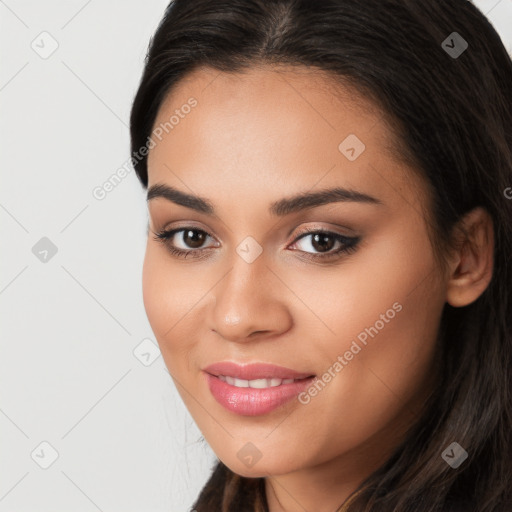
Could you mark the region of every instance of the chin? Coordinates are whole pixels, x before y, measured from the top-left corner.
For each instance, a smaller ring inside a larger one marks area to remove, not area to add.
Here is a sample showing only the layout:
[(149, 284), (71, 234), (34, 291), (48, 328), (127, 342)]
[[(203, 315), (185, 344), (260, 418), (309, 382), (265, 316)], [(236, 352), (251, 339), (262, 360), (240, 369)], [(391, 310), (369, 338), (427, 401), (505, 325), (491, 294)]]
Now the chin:
[(250, 478), (261, 478), (270, 476), (286, 474), (292, 472), (297, 469), (288, 464), (284, 466), (282, 462), (274, 461), (264, 461), (264, 456), (262, 458), (251, 467), (250, 467), (237, 459), (233, 461), (232, 459), (228, 460), (222, 460), (223, 463), (233, 472), (243, 477)]

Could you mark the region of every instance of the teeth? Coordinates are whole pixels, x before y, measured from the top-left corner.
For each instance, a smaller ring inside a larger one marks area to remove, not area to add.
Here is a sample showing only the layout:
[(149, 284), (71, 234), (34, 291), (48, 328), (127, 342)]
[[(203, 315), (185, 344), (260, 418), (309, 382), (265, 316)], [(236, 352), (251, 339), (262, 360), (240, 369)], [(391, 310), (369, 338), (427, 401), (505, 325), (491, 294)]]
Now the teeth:
[(264, 379), (259, 379), (247, 380), (235, 378), (230, 376), (218, 375), (218, 378), (224, 382), (236, 387), (248, 387), (260, 389), (271, 387), (275, 387), (284, 384), (289, 384), (294, 382), (294, 379), (282, 379), (278, 378)]
[(249, 387), (249, 381), (241, 379), (236, 378), (235, 377), (233, 386), (234, 385), (237, 387)]
[(279, 379), (256, 379), (248, 381), (249, 387), (254, 388), (256, 388), (261, 389), (277, 385), (272, 383), (273, 380), (277, 380), (279, 385), (281, 380)]

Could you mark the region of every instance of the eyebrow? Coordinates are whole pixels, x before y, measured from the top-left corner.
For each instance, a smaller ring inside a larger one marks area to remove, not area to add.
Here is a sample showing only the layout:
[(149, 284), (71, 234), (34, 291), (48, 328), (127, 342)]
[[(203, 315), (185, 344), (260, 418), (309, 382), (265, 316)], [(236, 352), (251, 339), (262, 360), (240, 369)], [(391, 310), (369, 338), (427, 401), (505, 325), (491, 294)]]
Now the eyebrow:
[[(372, 196), (350, 189), (337, 187), (315, 192), (304, 192), (291, 197), (281, 199), (276, 201), (271, 204), (269, 210), (272, 215), (277, 216), (284, 216), (310, 208), (316, 207), (335, 202), (354, 202), (378, 205), (383, 205), (382, 201)], [(205, 198), (183, 192), (171, 186), (163, 184), (155, 184), (148, 189), (147, 197), (147, 201), (160, 197), (168, 200), (174, 203), (208, 215), (215, 215), (215, 209), (211, 202)]]

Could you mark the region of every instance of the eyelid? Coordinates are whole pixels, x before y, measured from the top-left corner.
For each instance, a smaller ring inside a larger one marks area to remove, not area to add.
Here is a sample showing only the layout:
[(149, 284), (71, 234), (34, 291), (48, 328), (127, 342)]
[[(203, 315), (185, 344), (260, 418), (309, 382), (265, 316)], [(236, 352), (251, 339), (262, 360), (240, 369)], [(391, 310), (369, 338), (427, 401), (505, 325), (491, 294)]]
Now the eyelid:
[[(318, 232), (335, 234), (335, 235), (347, 238), (357, 238), (359, 235), (353, 230), (345, 226), (329, 227), (317, 225), (307, 226), (304, 228), (300, 228), (294, 233), (293, 240), (296, 241), (300, 237), (305, 234), (315, 233)], [(341, 229), (345, 230), (346, 232), (341, 231)]]
[[(307, 226), (304, 228), (299, 228), (290, 241), (288, 241), (286, 247), (298, 241), (302, 237), (307, 234), (320, 232), (344, 237), (348, 239), (353, 238), (358, 238), (358, 235), (351, 229), (345, 226), (340, 226), (337, 228), (343, 228), (351, 233), (345, 233), (337, 231), (336, 228), (326, 227), (324, 226), (314, 225), (312, 226)], [(174, 225), (170, 226), (167, 224), (163, 226), (160, 230), (156, 230), (157, 233), (168, 232), (179, 232), (188, 229), (192, 229), (204, 232), (208, 236), (212, 239), (222, 243), (222, 241), (215, 236), (206, 228), (194, 224), (194, 221), (189, 221), (181, 225)], [(294, 231), (292, 228), (287, 235), (288, 239)], [(195, 249), (196, 251), (201, 249)]]
[(166, 224), (160, 229), (153, 231), (155, 233), (164, 233), (186, 231), (187, 229), (199, 231), (203, 232), (211, 238), (215, 240), (219, 240), (218, 237), (214, 236), (211, 231), (207, 228), (194, 224), (194, 221), (188, 221), (181, 224), (176, 225), (170, 224)]

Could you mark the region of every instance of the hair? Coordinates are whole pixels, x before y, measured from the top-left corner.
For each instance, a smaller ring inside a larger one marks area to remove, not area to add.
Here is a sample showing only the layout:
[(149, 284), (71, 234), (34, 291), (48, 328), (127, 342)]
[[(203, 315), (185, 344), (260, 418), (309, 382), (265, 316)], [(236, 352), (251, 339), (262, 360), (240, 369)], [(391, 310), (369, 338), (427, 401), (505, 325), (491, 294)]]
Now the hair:
[[(453, 240), (453, 229), (467, 212), (481, 205), (491, 215), (494, 232), (494, 271), (488, 287), (472, 304), (457, 308), (445, 303), (440, 322), (437, 347), (439, 378), (422, 414), (390, 458), (355, 490), (346, 509), (350, 512), (504, 512), (512, 510), (512, 341), (509, 324), (512, 317), (512, 267), (507, 259), (512, 253), (512, 201), (506, 192), (512, 185), (512, 61), (489, 19), (467, 0), (174, 0), (167, 8), (148, 49), (143, 75), (130, 112), (132, 163), (142, 186), (148, 186), (147, 157), (138, 153), (147, 144), (163, 99), (191, 71), (205, 66), (225, 73), (240, 73), (260, 65), (290, 65), (319, 71), (356, 90), (379, 107), (396, 138), (396, 155), (412, 164), (425, 181), (431, 198), (428, 216), (432, 245), (441, 262)], [(268, 512), (263, 478), (248, 478), (235, 474), (219, 460), (193, 507), (197, 512)], [(449, 466), (440, 455), (454, 440), (468, 452), (468, 458), (457, 470)], [(455, 31), (468, 42), (468, 47), (458, 58), (448, 54), (441, 44)]]

